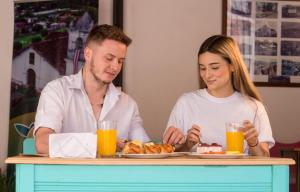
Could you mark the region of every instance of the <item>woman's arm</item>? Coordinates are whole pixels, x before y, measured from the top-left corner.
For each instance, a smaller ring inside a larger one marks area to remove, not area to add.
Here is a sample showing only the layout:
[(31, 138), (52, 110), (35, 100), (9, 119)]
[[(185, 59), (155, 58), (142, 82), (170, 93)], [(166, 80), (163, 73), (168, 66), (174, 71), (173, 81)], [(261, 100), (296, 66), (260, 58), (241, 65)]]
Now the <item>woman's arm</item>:
[(247, 120), (243, 122), (244, 127), (243, 129), (245, 140), (246, 140), (249, 147), (250, 154), (254, 156), (270, 156), (269, 151), (269, 146), (267, 142), (259, 142), (258, 136), (259, 134), (257, 130), (251, 122)]
[(269, 144), (265, 142), (260, 142), (260, 143), (257, 141), (258, 142), (257, 145), (251, 146), (248, 144), (249, 146), (249, 151), (251, 155), (256, 156), (264, 156), (268, 157), (270, 156), (269, 149)]

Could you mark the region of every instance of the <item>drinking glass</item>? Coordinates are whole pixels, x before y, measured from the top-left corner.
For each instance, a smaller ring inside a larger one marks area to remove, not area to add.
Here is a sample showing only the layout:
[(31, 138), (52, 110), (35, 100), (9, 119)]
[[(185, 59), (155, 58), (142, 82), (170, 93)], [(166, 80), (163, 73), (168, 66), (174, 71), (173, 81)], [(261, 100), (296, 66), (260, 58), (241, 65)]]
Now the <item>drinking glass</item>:
[(117, 135), (116, 126), (116, 121), (102, 121), (98, 123), (97, 134), (97, 156), (100, 157), (110, 157), (115, 156), (116, 152)]
[(226, 138), (227, 150), (228, 152), (239, 153), (243, 153), (244, 151), (244, 134), (241, 129), (243, 128), (243, 124), (242, 123), (234, 122), (227, 122), (226, 125)]

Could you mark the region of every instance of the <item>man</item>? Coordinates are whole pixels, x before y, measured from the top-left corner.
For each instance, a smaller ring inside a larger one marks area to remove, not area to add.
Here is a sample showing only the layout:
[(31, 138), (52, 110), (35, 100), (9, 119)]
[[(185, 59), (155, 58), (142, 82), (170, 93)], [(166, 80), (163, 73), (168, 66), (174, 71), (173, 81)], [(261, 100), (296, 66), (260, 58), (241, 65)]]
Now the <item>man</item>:
[(139, 140), (145, 142), (150, 140), (143, 128), (137, 105), (131, 97), (120, 91), (111, 83), (120, 72), (125, 59), (127, 48), (132, 40), (119, 29), (113, 26), (107, 25), (100, 25), (94, 27), (88, 35), (84, 52), (85, 64), (78, 74), (63, 77), (50, 82), (42, 91), (37, 110), (35, 122), (35, 137), (37, 153), (49, 154), (49, 135), (53, 133), (84, 132), (96, 132), (98, 122), (104, 120), (117, 120), (117, 134), (118, 138), (117, 145), (118, 151), (123, 149), (125, 139), (134, 140)]

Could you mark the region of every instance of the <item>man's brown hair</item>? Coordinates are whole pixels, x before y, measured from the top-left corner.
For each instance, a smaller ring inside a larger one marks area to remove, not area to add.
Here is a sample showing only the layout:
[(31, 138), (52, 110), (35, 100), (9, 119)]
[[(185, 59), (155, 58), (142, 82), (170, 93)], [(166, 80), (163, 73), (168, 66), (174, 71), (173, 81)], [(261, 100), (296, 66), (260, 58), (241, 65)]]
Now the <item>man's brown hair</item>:
[(114, 40), (124, 44), (128, 47), (131, 44), (132, 40), (119, 28), (118, 27), (105, 24), (101, 25), (97, 25), (93, 27), (88, 36), (86, 40), (86, 46), (91, 42), (95, 42), (99, 44), (100, 44), (106, 39)]

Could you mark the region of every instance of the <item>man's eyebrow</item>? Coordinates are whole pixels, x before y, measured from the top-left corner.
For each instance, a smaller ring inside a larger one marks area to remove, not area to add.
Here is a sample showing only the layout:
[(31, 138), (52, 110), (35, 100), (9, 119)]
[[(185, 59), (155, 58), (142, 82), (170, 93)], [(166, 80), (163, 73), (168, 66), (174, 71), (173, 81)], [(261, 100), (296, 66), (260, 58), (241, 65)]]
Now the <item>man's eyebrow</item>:
[(116, 57), (116, 56), (110, 53), (105, 54), (108, 56)]
[[(110, 53), (105, 54), (108, 56), (114, 57), (112, 58), (117, 58), (116, 56), (114, 54)], [(122, 58), (118, 58), (118, 60), (119, 59), (125, 60), (127, 58), (123, 57)]]

